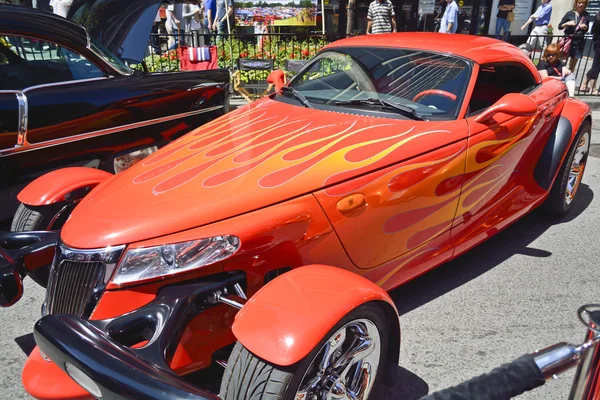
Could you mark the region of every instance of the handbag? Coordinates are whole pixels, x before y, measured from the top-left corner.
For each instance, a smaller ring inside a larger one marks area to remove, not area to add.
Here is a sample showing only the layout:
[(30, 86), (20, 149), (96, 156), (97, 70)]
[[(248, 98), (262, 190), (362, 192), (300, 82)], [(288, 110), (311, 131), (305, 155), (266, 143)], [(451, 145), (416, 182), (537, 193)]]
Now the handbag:
[(585, 17), (582, 16), (577, 25), (577, 27), (574, 32), (574, 33), (568, 36), (563, 36), (563, 37), (559, 39), (558, 44), (559, 47), (563, 56), (567, 56), (570, 54), (570, 50), (572, 45), (573, 36), (579, 31), (579, 24), (583, 23), (585, 21)]
[(572, 43), (572, 37), (570, 36), (564, 36), (558, 41), (558, 45), (560, 49), (560, 51), (562, 55), (569, 55)]
[(509, 11), (507, 12), (507, 16), (506, 20), (509, 22), (513, 22), (514, 20), (514, 13), (513, 11)]

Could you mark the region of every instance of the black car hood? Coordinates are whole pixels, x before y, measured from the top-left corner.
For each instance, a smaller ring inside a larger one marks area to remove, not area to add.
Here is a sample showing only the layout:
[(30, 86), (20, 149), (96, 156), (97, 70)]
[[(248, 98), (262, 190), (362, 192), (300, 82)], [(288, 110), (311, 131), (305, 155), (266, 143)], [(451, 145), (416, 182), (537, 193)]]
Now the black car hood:
[(74, 0), (67, 18), (85, 27), (89, 35), (111, 52), (123, 60), (138, 63), (144, 58), (150, 37), (152, 26), (160, 5), (161, 0)]

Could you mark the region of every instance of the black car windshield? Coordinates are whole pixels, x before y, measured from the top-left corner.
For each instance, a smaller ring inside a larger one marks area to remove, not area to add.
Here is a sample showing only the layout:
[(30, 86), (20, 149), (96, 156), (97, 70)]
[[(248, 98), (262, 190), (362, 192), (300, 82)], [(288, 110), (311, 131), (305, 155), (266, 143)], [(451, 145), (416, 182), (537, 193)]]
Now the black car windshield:
[[(430, 52), (397, 48), (371, 47), (342, 47), (320, 53), (288, 84), (302, 95), (316, 108), (342, 107), (348, 112), (376, 109), (391, 114), (398, 114), (400, 108), (413, 112), (415, 118), (430, 119), (456, 119), (462, 103), (470, 77), (471, 67), (469, 63), (461, 58)], [(285, 91), (280, 94), (290, 99), (295, 96), (289, 91)]]
[(130, 75), (134, 72), (124, 62), (105, 48), (97, 41), (93, 38), (88, 36), (91, 50), (109, 64), (115, 69), (123, 74)]

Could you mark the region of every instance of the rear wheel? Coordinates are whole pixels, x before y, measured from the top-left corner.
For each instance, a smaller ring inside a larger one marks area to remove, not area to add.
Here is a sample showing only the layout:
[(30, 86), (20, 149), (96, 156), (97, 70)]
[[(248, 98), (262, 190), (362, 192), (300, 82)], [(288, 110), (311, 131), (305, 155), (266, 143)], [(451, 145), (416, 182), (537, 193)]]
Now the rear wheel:
[(586, 165), (590, 147), (591, 129), (591, 124), (586, 120), (581, 126), (577, 135), (562, 166), (552, 187), (544, 206), (550, 213), (561, 216), (567, 214), (571, 206), (574, 201), (582, 180)]
[(282, 367), (271, 364), (255, 356), (238, 342), (230, 357), (221, 383), (220, 396), (222, 400), (315, 400), (344, 399), (367, 400), (382, 371), (387, 351), (389, 334), (384, 312), (376, 304), (365, 304), (347, 314), (326, 336), (307, 357), (290, 367)]

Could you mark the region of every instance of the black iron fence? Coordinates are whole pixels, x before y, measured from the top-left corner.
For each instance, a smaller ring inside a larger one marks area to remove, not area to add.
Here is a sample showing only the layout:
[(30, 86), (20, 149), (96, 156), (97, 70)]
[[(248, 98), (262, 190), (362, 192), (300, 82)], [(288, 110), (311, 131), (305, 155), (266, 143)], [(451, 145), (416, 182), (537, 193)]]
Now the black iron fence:
[(283, 69), (286, 60), (308, 60), (318, 53), (325, 45), (344, 37), (340, 35), (328, 34), (277, 34), (273, 33), (261, 34), (235, 34), (227, 35), (194, 33), (190, 34), (177, 35), (173, 34), (152, 34), (145, 63), (150, 72), (169, 72), (178, 70), (180, 65), (179, 61), (183, 54), (181, 47), (187, 47), (216, 46), (218, 62), (218, 67), (235, 70), (238, 58), (260, 59), (273, 59), (275, 69)]
[[(306, 60), (311, 58), (326, 45), (345, 36), (339, 35), (302, 34), (237, 34), (227, 35), (205, 34), (196, 32), (192, 34), (175, 35), (163, 34), (153, 34), (150, 43), (148, 55), (145, 60), (148, 70), (152, 72), (163, 72), (180, 70), (181, 46), (216, 46), (217, 51), (218, 67), (227, 68), (234, 71), (240, 58), (260, 59), (273, 59), (275, 69), (282, 69), (291, 60)], [(564, 64), (569, 67), (576, 78), (577, 85), (576, 94), (581, 95), (589, 94), (581, 88), (587, 81), (586, 77), (591, 69), (594, 56), (593, 41), (590, 34), (584, 38), (583, 49), (579, 57), (573, 61), (573, 57), (562, 57)], [(564, 36), (557, 35), (539, 36), (509, 35), (506, 40), (517, 47), (529, 42), (530, 48), (530, 57), (536, 65), (543, 55), (544, 48), (551, 43), (558, 43)], [(597, 90), (590, 87), (590, 94), (597, 94)], [(590, 81), (590, 86), (596, 82)], [(593, 73), (590, 78), (595, 78)]]

